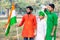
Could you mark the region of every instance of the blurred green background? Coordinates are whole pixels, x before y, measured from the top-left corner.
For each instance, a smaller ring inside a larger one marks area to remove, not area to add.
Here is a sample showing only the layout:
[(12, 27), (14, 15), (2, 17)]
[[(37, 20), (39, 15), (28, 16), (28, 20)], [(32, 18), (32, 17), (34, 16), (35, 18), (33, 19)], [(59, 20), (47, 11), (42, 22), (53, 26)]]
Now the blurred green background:
[[(33, 13), (36, 15), (38, 15), (39, 10), (41, 10), (41, 5), (48, 5), (50, 3), (54, 3), (56, 7), (55, 6), (55, 11), (58, 15), (59, 18), (58, 21), (57, 36), (57, 40), (60, 40), (60, 24), (59, 26), (60, 22), (60, 0), (0, 0), (0, 40), (8, 40), (6, 39), (11, 40), (17, 40), (17, 35), (16, 31), (17, 33), (16, 28), (15, 26), (12, 26), (8, 37), (7, 38), (4, 34), (5, 32), (4, 25), (6, 24), (8, 15), (9, 15), (9, 11), (11, 7), (11, 3), (14, 2), (15, 4), (17, 16), (17, 21), (20, 22), (21, 18), (21, 16), (25, 14), (26, 12), (26, 6), (31, 5), (32, 6), (34, 10)], [(19, 27), (18, 30), (20, 40), (24, 40), (23, 39), (21, 35), (23, 27)]]

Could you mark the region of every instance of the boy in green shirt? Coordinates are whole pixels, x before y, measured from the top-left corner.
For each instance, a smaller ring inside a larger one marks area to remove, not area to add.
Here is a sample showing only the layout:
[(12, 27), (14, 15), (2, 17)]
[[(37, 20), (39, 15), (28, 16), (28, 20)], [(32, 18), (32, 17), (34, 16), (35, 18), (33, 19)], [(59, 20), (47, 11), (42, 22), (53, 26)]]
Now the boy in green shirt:
[(55, 5), (53, 4), (49, 4), (47, 8), (44, 9), (46, 10), (44, 10), (47, 16), (47, 26), (46, 39), (44, 40), (53, 40), (51, 39), (56, 40), (56, 32), (58, 20), (58, 16), (57, 15), (54, 11)]

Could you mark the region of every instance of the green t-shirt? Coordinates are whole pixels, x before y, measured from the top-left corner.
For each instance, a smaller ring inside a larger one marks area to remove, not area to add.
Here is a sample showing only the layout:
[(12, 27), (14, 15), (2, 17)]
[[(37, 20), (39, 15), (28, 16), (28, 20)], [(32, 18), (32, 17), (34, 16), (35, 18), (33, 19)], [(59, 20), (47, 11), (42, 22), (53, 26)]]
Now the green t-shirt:
[(58, 17), (56, 13), (54, 12), (49, 12), (49, 10), (45, 10), (44, 12), (46, 13), (47, 17), (47, 33), (51, 34), (52, 30), (54, 26), (57, 26), (58, 21)]
[(55, 12), (51, 12), (51, 14), (53, 18), (53, 26), (57, 26), (58, 22), (58, 17), (56, 13)]
[[(58, 17), (56, 13), (54, 12), (49, 12), (49, 10), (45, 10), (44, 12), (46, 13), (47, 17), (47, 27), (46, 36), (46, 40), (52, 40), (53, 37), (51, 36), (52, 30), (54, 26), (57, 27), (58, 21)], [(56, 40), (56, 29), (54, 32), (54, 40)]]
[(47, 9), (45, 12), (47, 16), (47, 23), (52, 23), (54, 25), (52, 26), (57, 26), (58, 22), (58, 17), (56, 13), (54, 12), (49, 12)]

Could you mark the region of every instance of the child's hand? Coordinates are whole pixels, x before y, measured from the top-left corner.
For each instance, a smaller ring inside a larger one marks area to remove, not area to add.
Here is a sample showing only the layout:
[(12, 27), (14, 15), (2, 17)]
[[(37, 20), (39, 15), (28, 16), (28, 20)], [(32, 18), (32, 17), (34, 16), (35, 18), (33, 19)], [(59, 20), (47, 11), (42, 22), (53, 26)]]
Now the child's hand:
[(36, 37), (36, 32), (34, 34)]
[(52, 31), (51, 36), (54, 36), (54, 33)]
[(16, 27), (19, 27), (19, 24), (17, 22)]
[(36, 37), (37, 34), (35, 30), (34, 34)]

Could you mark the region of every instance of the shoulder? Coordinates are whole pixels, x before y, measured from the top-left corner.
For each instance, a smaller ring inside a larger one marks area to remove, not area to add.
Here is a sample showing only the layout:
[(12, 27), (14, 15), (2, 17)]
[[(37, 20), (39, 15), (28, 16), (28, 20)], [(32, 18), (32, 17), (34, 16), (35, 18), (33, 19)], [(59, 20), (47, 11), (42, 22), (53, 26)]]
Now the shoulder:
[(27, 14), (24, 14), (23, 17), (27, 16)]
[(24, 18), (28, 15), (26, 14), (25, 14), (21, 17)]
[(31, 13), (32, 17), (35, 17), (36, 19), (36, 15), (32, 14)]
[(56, 12), (55, 12), (53, 13), (52, 13), (54, 17), (57, 17), (58, 19), (58, 16)]
[(53, 13), (54, 16), (58, 16), (56, 12)]

